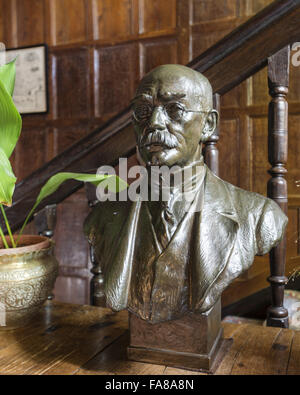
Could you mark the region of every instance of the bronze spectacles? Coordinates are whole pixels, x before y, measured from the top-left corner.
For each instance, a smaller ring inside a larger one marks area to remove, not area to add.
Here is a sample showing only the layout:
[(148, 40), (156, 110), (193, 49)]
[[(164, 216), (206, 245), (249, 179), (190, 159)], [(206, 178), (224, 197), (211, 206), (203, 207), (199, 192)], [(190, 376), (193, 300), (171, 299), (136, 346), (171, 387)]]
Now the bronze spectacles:
[(209, 111), (201, 111), (186, 109), (181, 105), (177, 103), (171, 102), (173, 103), (168, 103), (164, 105), (154, 106), (148, 103), (139, 104), (133, 107), (133, 115), (134, 119), (138, 122), (144, 122), (148, 121), (151, 117), (153, 113), (155, 108), (161, 107), (166, 115), (173, 121), (177, 121), (183, 118), (186, 112), (201, 113), (209, 113)]

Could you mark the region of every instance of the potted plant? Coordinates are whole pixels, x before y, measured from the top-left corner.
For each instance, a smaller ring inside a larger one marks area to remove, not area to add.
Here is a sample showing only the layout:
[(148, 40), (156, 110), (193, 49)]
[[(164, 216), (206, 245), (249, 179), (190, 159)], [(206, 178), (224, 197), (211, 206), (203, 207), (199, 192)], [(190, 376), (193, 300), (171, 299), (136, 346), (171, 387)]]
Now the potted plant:
[(53, 241), (45, 237), (33, 235), (23, 235), (26, 226), (40, 202), (48, 196), (56, 191), (63, 182), (70, 179), (92, 183), (96, 186), (110, 177), (113, 182), (108, 188), (113, 188), (113, 184), (116, 189), (120, 190), (127, 187), (127, 184), (116, 176), (95, 174), (67, 173), (59, 173), (50, 178), (41, 190), (34, 205), (26, 218), (22, 227), (17, 235), (13, 235), (4, 210), (4, 205), (11, 206), (16, 182), (16, 178), (13, 172), (9, 159), (20, 136), (22, 124), (21, 117), (12, 99), (16, 73), (15, 60), (0, 67), (0, 210), (5, 222), (8, 234), (6, 237), (0, 225), (0, 329), (10, 329), (25, 325), (32, 319), (53, 289), (58, 270), (58, 263), (53, 252)]

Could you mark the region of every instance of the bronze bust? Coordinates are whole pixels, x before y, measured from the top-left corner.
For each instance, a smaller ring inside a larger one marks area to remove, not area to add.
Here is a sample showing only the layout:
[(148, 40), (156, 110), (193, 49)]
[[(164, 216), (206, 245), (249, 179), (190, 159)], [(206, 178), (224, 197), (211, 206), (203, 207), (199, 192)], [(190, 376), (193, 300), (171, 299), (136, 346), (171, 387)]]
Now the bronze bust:
[(177, 319), (188, 313), (207, 313), (218, 301), (223, 290), (236, 278), (251, 266), (255, 255), (264, 255), (280, 242), (288, 219), (275, 202), (256, 193), (243, 190), (216, 177), (203, 162), (202, 145), (213, 133), (218, 121), (218, 113), (212, 109), (212, 89), (208, 80), (201, 74), (187, 67), (178, 65), (164, 65), (156, 68), (142, 79), (132, 103), (134, 128), (136, 136), (138, 157), (149, 173), (153, 166), (178, 167), (178, 173), (190, 170), (191, 178), (183, 180), (184, 189), (192, 193), (193, 199), (186, 199), (181, 190), (171, 184), (167, 200), (145, 201), (113, 201), (99, 202), (85, 221), (84, 230), (102, 266), (107, 306), (117, 311), (126, 309), (150, 323), (157, 323)]

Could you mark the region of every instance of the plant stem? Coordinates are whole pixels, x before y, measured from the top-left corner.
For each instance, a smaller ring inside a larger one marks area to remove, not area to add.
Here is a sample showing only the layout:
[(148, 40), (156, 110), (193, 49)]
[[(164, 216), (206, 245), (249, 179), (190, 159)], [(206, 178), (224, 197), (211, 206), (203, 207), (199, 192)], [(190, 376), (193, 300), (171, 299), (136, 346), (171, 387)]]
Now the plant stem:
[(14, 248), (16, 248), (16, 244), (13, 237), (9, 223), (4, 209), (2, 204), (0, 204), (1, 211), (5, 222), (6, 226), (7, 229), (11, 240), (12, 246)]
[(27, 225), (28, 222), (34, 211), (37, 206), (37, 204), (35, 204), (26, 218), (24, 223), (23, 224), (21, 229), (17, 237), (16, 245), (17, 247), (20, 239), (20, 238), (22, 235), (26, 225)]
[(4, 245), (6, 249), (9, 249), (9, 247), (5, 238), (5, 236), (1, 227), (0, 225), (0, 234)]

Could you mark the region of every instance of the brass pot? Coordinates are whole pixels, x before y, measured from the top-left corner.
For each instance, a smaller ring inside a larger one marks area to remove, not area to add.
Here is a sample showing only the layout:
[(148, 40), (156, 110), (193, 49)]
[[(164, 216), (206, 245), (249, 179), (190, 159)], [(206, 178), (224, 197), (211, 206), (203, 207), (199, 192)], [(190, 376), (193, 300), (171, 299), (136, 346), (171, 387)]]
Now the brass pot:
[[(41, 307), (51, 293), (58, 273), (58, 263), (53, 253), (54, 243), (46, 237), (30, 235), (20, 237), (19, 248), (4, 249), (2, 244), (0, 244), (0, 330), (13, 329), (27, 325), (38, 312)], [(10, 240), (6, 237), (8, 244)]]

